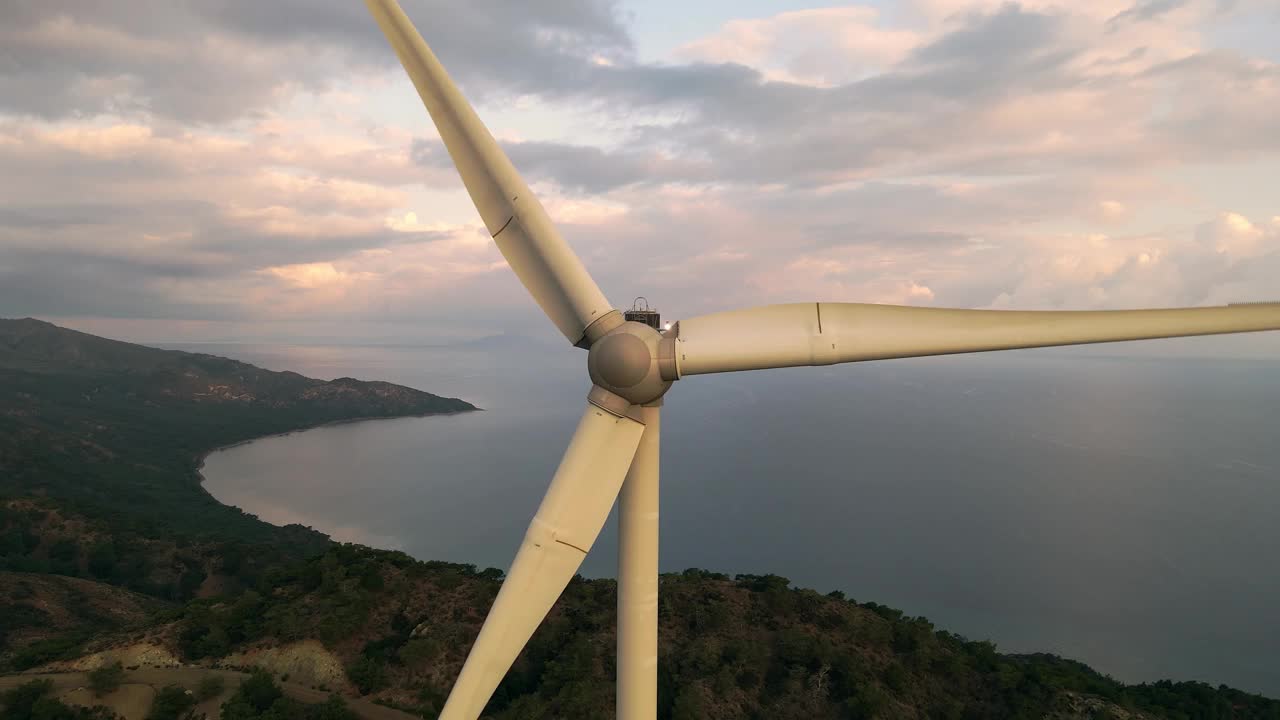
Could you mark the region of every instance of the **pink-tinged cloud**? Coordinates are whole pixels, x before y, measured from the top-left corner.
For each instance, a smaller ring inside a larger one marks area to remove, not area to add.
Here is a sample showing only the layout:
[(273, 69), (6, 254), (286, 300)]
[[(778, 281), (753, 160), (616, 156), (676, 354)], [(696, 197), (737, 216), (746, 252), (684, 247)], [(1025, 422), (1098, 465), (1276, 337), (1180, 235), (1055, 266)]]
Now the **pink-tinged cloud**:
[[(1280, 66), (1221, 41), (1219, 30), (1255, 7), (1244, 0), (1233, 10), (1211, 0), (1176, 3), (914, 0), (894, 6), (823, 8), (727, 22), (662, 64), (639, 63), (613, 6), (576, 0), (573, 9), (536, 3), (509, 10), (529, 19), (509, 39), (491, 37), (490, 8), (458, 6), (429, 37), (481, 108), (551, 214), (616, 305), (645, 294), (672, 317), (764, 303), (814, 300), (1024, 308), (1164, 306), (1267, 298), (1280, 274), (1276, 201), (1260, 186), (1210, 197), (1201, 189), (1243, 167), (1280, 168)], [(282, 25), (275, 4), (229, 4), (221, 15), (200, 6), (158, 5), (148, 23), (124, 24), (109, 5), (72, 10), (34, 6), (8, 20), (0, 10), (0, 38), (65, 82), (55, 98), (31, 96), (31, 68), (0, 68), (0, 304), (21, 315), (143, 317), (174, 327), (309, 328), (329, 322), (338, 334), (376, 327), (493, 331), (544, 325), (482, 227), (409, 85), (360, 7), (318, 2), (304, 29)]]
[(879, 9), (854, 6), (785, 12), (769, 18), (729, 21), (715, 34), (684, 45), (675, 52), (683, 60), (714, 63), (736, 63), (761, 70), (767, 79), (826, 87), (838, 85), (876, 74), (902, 59), (923, 40), (919, 32), (884, 26)]

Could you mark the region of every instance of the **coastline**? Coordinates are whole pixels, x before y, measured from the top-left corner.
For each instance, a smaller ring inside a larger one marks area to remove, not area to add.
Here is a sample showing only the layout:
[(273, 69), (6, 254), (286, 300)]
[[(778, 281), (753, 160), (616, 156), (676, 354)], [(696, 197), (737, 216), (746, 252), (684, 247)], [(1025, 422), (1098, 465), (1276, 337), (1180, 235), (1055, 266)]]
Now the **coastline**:
[[(258, 436), (219, 446), (197, 453), (195, 471), (199, 486), (213, 499), (226, 507), (236, 508), (220, 501), (205, 488), (205, 478), (203, 471), (207, 458), (214, 453), (271, 438), (281, 437), (325, 427), (373, 421), (458, 415), (473, 412), (483, 412), (485, 408), (473, 407), (474, 409), (439, 412), (432, 412), (416, 414), (373, 416), (334, 420), (285, 431)], [(244, 512), (244, 508), (237, 508)]]

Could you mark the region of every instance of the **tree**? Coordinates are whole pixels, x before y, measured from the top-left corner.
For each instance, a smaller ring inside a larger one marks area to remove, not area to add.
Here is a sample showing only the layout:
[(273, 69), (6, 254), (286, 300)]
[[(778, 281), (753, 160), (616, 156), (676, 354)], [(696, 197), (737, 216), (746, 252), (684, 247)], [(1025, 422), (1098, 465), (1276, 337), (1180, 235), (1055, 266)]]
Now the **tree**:
[(242, 683), (236, 693), (221, 706), (220, 720), (358, 720), (358, 716), (348, 708), (342, 698), (332, 694), (325, 702), (317, 704), (306, 704), (285, 696), (270, 674), (259, 670)]
[(100, 697), (116, 690), (124, 680), (124, 670), (121, 662), (117, 661), (109, 665), (104, 665), (88, 673), (89, 686), (96, 697)]
[(48, 696), (54, 687), (52, 681), (46, 679), (32, 681), (0, 694), (0, 718), (7, 720), (118, 720), (118, 716), (114, 715), (110, 710), (102, 706), (87, 708), (66, 705), (57, 699)]
[(63, 562), (73, 562), (77, 557), (79, 550), (78, 544), (73, 539), (65, 538), (61, 538), (51, 544), (48, 551), (49, 557), (53, 560)]
[(110, 579), (115, 573), (117, 558), (114, 543), (107, 541), (96, 544), (90, 551), (88, 557), (88, 570), (95, 577), (101, 579)]
[(397, 656), (402, 663), (411, 667), (418, 667), (425, 666), (427, 662), (438, 655), (441, 650), (439, 641), (429, 638), (414, 638), (405, 643), (397, 652)]
[(310, 720), (358, 720), (358, 716), (348, 708), (344, 700), (336, 695), (330, 695), (328, 699), (322, 703), (308, 706), (308, 716)]
[(706, 714), (701, 693), (696, 686), (690, 685), (681, 689), (676, 696), (671, 715), (673, 720), (698, 720)]
[(382, 688), (387, 681), (385, 667), (382, 661), (366, 656), (362, 656), (349, 666), (347, 670), (348, 677), (357, 687), (362, 694), (368, 694)]
[(5, 718), (26, 718), (30, 717), (32, 709), (36, 702), (51, 692), (53, 688), (53, 681), (46, 679), (42, 679), (29, 682), (0, 694), (0, 705), (3, 705)]
[(237, 698), (242, 699), (251, 707), (259, 713), (266, 711), (283, 693), (269, 673), (261, 670), (255, 670), (251, 676), (242, 683), (237, 693)]
[(161, 689), (156, 695), (146, 720), (180, 720), (187, 717), (188, 712), (196, 703), (196, 699), (189, 690), (177, 685), (168, 685)]
[(362, 572), (360, 579), (360, 585), (363, 589), (376, 591), (384, 588), (384, 581), (379, 567), (375, 564), (368, 564)]
[(222, 693), (225, 688), (225, 680), (222, 676), (214, 674), (210, 674), (202, 678), (197, 688), (196, 695), (197, 700), (202, 702), (216, 697)]

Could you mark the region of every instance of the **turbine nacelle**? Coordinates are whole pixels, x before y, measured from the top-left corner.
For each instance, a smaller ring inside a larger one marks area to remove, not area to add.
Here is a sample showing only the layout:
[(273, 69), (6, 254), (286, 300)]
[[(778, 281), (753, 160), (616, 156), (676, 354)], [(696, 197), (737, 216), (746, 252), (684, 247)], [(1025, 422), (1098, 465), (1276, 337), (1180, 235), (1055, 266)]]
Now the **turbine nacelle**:
[(662, 369), (664, 350), (674, 362), (674, 348), (661, 333), (645, 324), (634, 321), (625, 321), (591, 344), (588, 357), (588, 372), (594, 385), (624, 399), (633, 405), (643, 405), (655, 402), (667, 392), (674, 379), (665, 379)]

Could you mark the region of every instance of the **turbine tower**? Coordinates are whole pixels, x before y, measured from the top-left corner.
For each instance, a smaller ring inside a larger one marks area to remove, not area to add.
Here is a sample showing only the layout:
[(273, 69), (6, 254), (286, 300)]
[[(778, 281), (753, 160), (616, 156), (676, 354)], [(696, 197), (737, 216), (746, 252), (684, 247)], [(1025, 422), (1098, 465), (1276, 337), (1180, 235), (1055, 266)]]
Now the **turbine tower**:
[(676, 380), (699, 374), (997, 350), (1280, 329), (1280, 303), (1191, 308), (1113, 311), (990, 311), (821, 302), (776, 305), (712, 314), (679, 321), (665, 332), (625, 319), (609, 302), (395, 0), (365, 0), (368, 7), (415, 85), (484, 223), (505, 259), (540, 307), (572, 345), (588, 350), (588, 373), (592, 383), (582, 417), (440, 716), (444, 720), (476, 720), (513, 662), (574, 575), (599, 534), (616, 499), (619, 503), (617, 717), (623, 720), (654, 720), (657, 700), (658, 488), (660, 410), (663, 397)]

